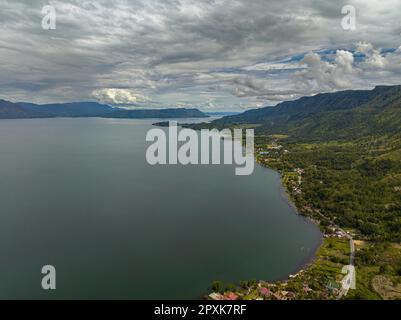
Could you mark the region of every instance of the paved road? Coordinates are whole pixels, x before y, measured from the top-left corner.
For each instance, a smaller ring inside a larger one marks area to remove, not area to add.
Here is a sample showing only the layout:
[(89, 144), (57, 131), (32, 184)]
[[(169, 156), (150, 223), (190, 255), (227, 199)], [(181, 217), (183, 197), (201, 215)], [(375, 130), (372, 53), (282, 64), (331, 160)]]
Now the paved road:
[[(349, 239), (350, 243), (350, 264), (344, 267), (343, 269), (343, 273), (346, 273), (342, 281), (342, 285), (338, 298), (339, 299), (347, 295), (350, 289), (355, 289), (356, 278), (355, 263), (355, 245), (352, 236), (345, 232), (345, 233)], [(340, 230), (344, 232), (344, 231), (340, 229)]]
[[(350, 289), (355, 289), (356, 283), (355, 259), (355, 246), (354, 241), (352, 237), (349, 233), (342, 229), (338, 226), (333, 223), (332, 223), (334, 227), (344, 233), (349, 240), (350, 244), (350, 264), (346, 266), (344, 266), (343, 271), (344, 274), (346, 274), (342, 280), (342, 284), (339, 295), (338, 295), (337, 299), (340, 299), (347, 295)], [(319, 212), (318, 212), (320, 216), (325, 217)]]

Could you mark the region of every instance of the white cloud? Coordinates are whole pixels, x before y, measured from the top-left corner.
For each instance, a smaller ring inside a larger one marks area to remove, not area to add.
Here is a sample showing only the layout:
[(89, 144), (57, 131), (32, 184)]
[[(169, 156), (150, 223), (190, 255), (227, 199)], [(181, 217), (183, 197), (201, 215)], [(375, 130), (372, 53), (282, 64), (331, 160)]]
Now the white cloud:
[(351, 74), (353, 73), (353, 69), (354, 57), (352, 53), (348, 51), (342, 50), (337, 50), (335, 61), (337, 64), (338, 68), (342, 69), (343, 73), (346, 74)]
[(318, 53), (308, 53), (300, 63), (306, 65), (305, 69), (296, 73), (296, 84), (308, 92), (313, 92), (328, 91), (350, 87), (352, 83), (351, 76), (354, 75), (354, 67), (353, 69), (354, 58), (352, 53), (344, 50), (337, 50), (334, 62), (323, 61)]
[(145, 103), (148, 101), (148, 98), (140, 94), (139, 94), (132, 90), (128, 89), (106, 88), (107, 89), (102, 89), (94, 91), (93, 94), (97, 99), (103, 103), (114, 105), (135, 105)]
[(243, 68), (244, 70), (249, 71), (263, 71), (282, 70), (287, 70), (298, 69), (299, 67), (300, 66), (296, 63), (280, 62), (274, 62), (270, 63), (260, 63), (247, 67)]
[(378, 50), (372, 49), (371, 51), (367, 52), (366, 53), (367, 58), (365, 60), (362, 65), (363, 68), (369, 70), (385, 69), (386, 68), (388, 63), (387, 59), (383, 56), (381, 54)]
[(390, 74), (398, 74), (401, 76), (400, 72), (401, 70), (401, 51), (399, 48), (392, 52), (382, 53), (380, 49), (374, 48), (370, 43), (365, 45), (370, 49), (364, 51), (365, 59), (360, 63), (359, 67), (364, 75), (368, 77), (368, 73), (382, 72), (386, 72)]
[(361, 53), (365, 54), (373, 50), (373, 47), (371, 43), (365, 42), (358, 42), (356, 46), (356, 51)]
[[(356, 53), (364, 53), (356, 60), (351, 50), (326, 51), (308, 52), (299, 62), (296, 68), (293, 68), (293, 60), (287, 59), (288, 69), (285, 61), (280, 74), (274, 73), (270, 74), (253, 72), (247, 75), (239, 75), (231, 81), (232, 93), (239, 97), (253, 97), (262, 98), (270, 102), (295, 99), (301, 96), (347, 89), (360, 88), (370, 88), (380, 84), (400, 84), (401, 74), (401, 50), (382, 50), (374, 47), (371, 43), (365, 42), (356, 43)], [(242, 70), (253, 71), (260, 71), (262, 70), (253, 66)], [(266, 66), (262, 71), (269, 71), (268, 65), (277, 63), (259, 63)]]

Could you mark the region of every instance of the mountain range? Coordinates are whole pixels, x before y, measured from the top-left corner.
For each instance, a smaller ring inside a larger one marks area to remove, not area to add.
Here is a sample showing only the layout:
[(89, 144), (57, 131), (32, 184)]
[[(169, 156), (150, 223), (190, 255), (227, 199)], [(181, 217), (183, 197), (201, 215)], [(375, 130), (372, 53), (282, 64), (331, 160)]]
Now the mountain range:
[(285, 134), (294, 139), (315, 140), (340, 139), (358, 138), (368, 135), (399, 133), (401, 126), (401, 85), (395, 86), (378, 86), (372, 90), (351, 90), (332, 93), (326, 93), (308, 97), (304, 97), (294, 101), (283, 102), (274, 107), (267, 107), (248, 111), (244, 113), (216, 120), (210, 125), (220, 128), (249, 124), (254, 125), (257, 133), (274, 134)]
[(209, 117), (197, 109), (152, 109), (130, 110), (119, 108), (115, 108), (108, 105), (91, 102), (83, 102), (39, 105), (30, 103), (19, 102), (15, 103), (8, 101), (0, 100), (0, 119), (16, 119), (39, 118), (70, 117), (90, 117), (143, 119), (141, 118), (204, 118)]
[[(267, 107), (220, 119), (207, 123), (188, 126), (195, 129), (209, 128), (255, 128), (255, 148), (258, 152), (258, 163), (281, 172), (283, 183), (299, 211), (303, 214), (321, 222), (320, 227), (330, 226), (333, 222), (341, 227), (353, 229), (360, 239), (372, 241), (388, 241), (399, 242), (401, 235), (401, 85), (395, 86), (378, 86), (371, 90), (351, 90), (332, 93), (326, 93), (281, 103), (274, 107)], [(373, 255), (362, 263), (370, 267), (376, 263)], [(279, 150), (273, 147), (280, 145)]]

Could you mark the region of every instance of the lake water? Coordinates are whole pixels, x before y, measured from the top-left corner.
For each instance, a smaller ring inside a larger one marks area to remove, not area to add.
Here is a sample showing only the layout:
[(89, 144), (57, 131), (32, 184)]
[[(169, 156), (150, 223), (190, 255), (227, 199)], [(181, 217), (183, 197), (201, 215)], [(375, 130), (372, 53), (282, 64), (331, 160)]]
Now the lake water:
[[(243, 177), (234, 176), (234, 166), (149, 166), (144, 156), (148, 145), (144, 138), (153, 121), (145, 120), (73, 119), (40, 119), (36, 120), (0, 120), (0, 298), (75, 299), (199, 299), (215, 279), (234, 283), (252, 279), (275, 280), (285, 278), (309, 259), (320, 242), (320, 234), (316, 227), (296, 214), (283, 195), (278, 173), (256, 166), (253, 176)], [(49, 292), (41, 289), (41, 267), (49, 264), (55, 266), (57, 271), (57, 290)]]

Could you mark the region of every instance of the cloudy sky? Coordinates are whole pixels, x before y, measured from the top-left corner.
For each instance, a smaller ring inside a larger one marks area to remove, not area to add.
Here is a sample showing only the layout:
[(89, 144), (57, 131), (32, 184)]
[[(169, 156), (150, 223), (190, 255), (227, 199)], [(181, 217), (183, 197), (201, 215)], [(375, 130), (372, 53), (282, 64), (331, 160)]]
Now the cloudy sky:
[[(379, 84), (401, 84), (401, 0), (177, 0), (73, 0), (69, 1), (47, 0), (0, 0), (0, 98), (15, 101), (26, 101), (39, 103), (77, 101), (95, 101), (134, 108), (194, 107), (209, 111), (236, 111), (276, 104), (281, 101), (322, 92), (360, 88), (371, 88)], [(56, 11), (56, 30), (42, 29), (42, 7), (52, 5)], [(351, 4), (356, 10), (356, 30), (344, 30), (342, 8)]]

